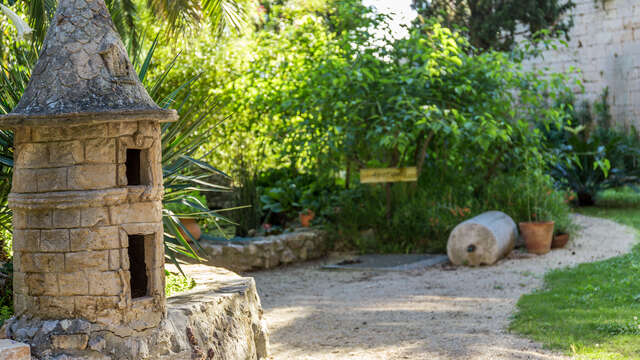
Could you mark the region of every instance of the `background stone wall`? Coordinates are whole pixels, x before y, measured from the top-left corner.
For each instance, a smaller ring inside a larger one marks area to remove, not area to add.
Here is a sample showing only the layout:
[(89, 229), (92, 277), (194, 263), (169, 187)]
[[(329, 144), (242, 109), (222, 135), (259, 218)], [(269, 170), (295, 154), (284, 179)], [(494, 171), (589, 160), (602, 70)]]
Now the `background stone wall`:
[(640, 0), (574, 0), (576, 6), (573, 11), (575, 25), (569, 33), (571, 39), (568, 48), (563, 47), (556, 50), (544, 51), (544, 58), (539, 58), (528, 62), (528, 66), (541, 68), (546, 67), (555, 72), (569, 72), (571, 67), (581, 69), (582, 73), (578, 75), (585, 87), (585, 94), (578, 97), (579, 100), (585, 99), (591, 101), (596, 100), (606, 86), (610, 89), (609, 101), (613, 118), (619, 125), (640, 127), (640, 47)]

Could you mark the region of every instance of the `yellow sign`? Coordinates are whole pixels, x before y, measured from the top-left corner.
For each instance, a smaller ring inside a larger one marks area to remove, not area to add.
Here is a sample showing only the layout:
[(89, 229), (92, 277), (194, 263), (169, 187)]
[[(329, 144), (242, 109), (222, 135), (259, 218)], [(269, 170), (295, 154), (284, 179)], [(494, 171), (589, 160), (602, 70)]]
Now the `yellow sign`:
[(360, 183), (378, 183), (401, 182), (413, 182), (418, 180), (417, 167), (408, 167), (406, 168), (397, 168), (375, 169), (364, 169), (360, 170)]

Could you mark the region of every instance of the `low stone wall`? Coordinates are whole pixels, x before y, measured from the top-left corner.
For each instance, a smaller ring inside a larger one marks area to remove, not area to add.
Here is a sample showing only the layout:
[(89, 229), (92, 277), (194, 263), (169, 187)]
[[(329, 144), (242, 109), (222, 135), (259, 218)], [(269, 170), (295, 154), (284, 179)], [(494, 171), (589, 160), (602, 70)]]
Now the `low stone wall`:
[(206, 251), (212, 265), (222, 267), (241, 272), (273, 268), (280, 265), (284, 265), (318, 258), (326, 255), (328, 249), (326, 232), (314, 229), (301, 229), (294, 232), (270, 236), (251, 238), (241, 240), (219, 241), (201, 240), (200, 244)]
[(243, 360), (254, 360), (268, 358), (268, 332), (262, 317), (262, 311), (254, 280), (250, 278), (241, 277), (224, 269), (201, 265), (184, 265), (183, 270), (196, 281), (197, 285), (193, 290), (167, 298), (167, 314), (158, 327), (139, 332), (125, 329), (117, 333), (98, 327), (83, 319), (53, 320), (32, 320), (25, 316), (11, 319), (0, 336), (31, 344), (34, 358), (42, 360), (64, 359), (103, 360), (155, 359), (164, 360), (188, 359)]

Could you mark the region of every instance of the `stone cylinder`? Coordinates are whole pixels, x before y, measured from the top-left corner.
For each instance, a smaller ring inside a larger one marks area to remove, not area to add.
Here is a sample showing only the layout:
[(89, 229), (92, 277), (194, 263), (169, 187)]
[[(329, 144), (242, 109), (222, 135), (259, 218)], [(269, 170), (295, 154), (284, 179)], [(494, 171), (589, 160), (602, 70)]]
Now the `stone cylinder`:
[(506, 256), (513, 250), (517, 236), (517, 228), (513, 219), (504, 213), (497, 211), (489, 211), (463, 222), (456, 226), (449, 236), (447, 247), (447, 251), (450, 261), (456, 265), (466, 265), (470, 266), (489, 265), (496, 263), (497, 261)]

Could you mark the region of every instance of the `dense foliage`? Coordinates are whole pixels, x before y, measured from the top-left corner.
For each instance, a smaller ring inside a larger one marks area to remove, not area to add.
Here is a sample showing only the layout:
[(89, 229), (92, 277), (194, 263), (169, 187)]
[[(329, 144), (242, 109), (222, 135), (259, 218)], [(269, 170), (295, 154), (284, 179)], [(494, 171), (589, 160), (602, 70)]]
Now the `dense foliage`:
[(508, 51), (514, 47), (518, 34), (532, 39), (544, 30), (546, 34), (556, 37), (566, 34), (573, 25), (572, 17), (566, 15), (575, 5), (572, 0), (520, 0), (516, 1), (476, 0), (412, 0), (412, 6), (421, 16), (417, 23), (424, 19), (440, 17), (444, 26), (464, 29), (472, 45), (477, 49), (486, 50), (490, 49)]
[[(514, 213), (517, 220), (530, 219), (535, 203), (525, 209), (511, 209), (507, 199), (491, 194), (499, 190), (490, 184), (520, 177), (539, 179), (530, 192), (535, 200), (542, 191), (553, 191), (549, 178), (542, 175), (548, 161), (544, 136), (531, 124), (539, 124), (543, 128), (564, 121), (570, 109), (558, 100), (569, 92), (564, 76), (525, 71), (520, 63), (528, 53), (521, 47), (510, 53), (490, 51), (476, 56), (463, 32), (452, 31), (431, 20), (412, 30), (407, 38), (393, 39), (386, 15), (374, 14), (355, 0), (319, 4), (291, 1), (284, 3), (271, 3), (258, 11), (255, 30), (238, 39), (215, 45), (217, 56), (207, 60), (195, 55), (212, 49), (210, 40), (201, 37), (192, 43), (192, 51), (185, 54), (187, 67), (176, 73), (202, 70), (202, 80), (208, 86), (195, 90), (217, 95), (230, 117), (215, 131), (226, 140), (209, 155), (212, 161), (245, 181), (236, 185), (243, 189), (253, 210), (253, 227), (261, 222), (282, 226), (296, 219), (298, 212), (308, 208), (337, 228), (336, 232), (355, 242), (360, 233), (373, 229), (375, 248), (391, 251), (441, 250), (446, 235), (457, 222), (485, 210), (495, 208)], [(359, 169), (414, 166), (420, 169), (419, 184), (359, 185)], [(558, 210), (546, 217), (563, 217), (569, 211), (560, 194), (544, 205)], [(179, 83), (185, 78), (178, 76), (167, 81)]]
[[(563, 123), (554, 125), (545, 130), (545, 135), (555, 156), (551, 164), (550, 172), (559, 187), (569, 189), (577, 194), (579, 206), (587, 206), (594, 205), (596, 196), (601, 191), (628, 185), (637, 185), (640, 181), (640, 140), (635, 128), (626, 129), (614, 124), (609, 110), (608, 99), (608, 90), (605, 89), (600, 99), (592, 105), (584, 102), (579, 111), (570, 111), (570, 117)], [(569, 103), (574, 101), (569, 99)]]

